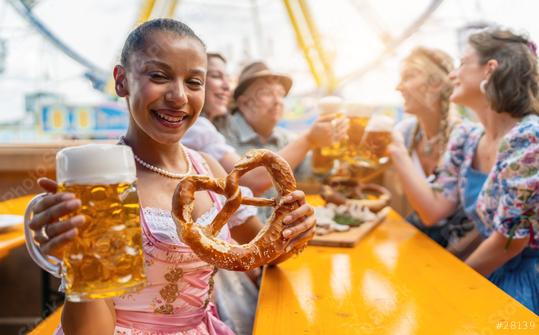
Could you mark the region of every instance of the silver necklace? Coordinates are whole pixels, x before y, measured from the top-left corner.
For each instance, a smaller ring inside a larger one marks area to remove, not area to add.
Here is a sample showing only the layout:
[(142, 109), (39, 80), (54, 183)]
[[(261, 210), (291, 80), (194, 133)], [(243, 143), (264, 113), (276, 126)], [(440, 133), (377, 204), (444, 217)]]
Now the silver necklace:
[(425, 155), (429, 156), (433, 154), (434, 148), (437, 145), (441, 138), (441, 134), (440, 133), (429, 139), (426, 138), (421, 130), (420, 128), (417, 134), (418, 138), (417, 141), (419, 141), (424, 138), (423, 145), (423, 146), (422, 150)]
[(433, 154), (433, 149), (438, 143), (440, 139), (440, 136), (436, 136), (436, 137), (430, 139), (430, 140), (425, 138), (424, 146), (423, 150), (425, 154), (429, 156)]
[[(174, 179), (180, 179), (188, 175), (192, 174), (193, 167), (191, 161), (188, 156), (183, 145), (180, 143), (180, 148), (188, 166), (186, 173), (177, 173), (166, 170), (146, 162), (139, 157), (133, 152), (134, 158), (139, 164), (152, 171), (163, 176)], [(121, 136), (119, 141), (121, 145), (122, 144), (129, 146), (129, 144), (125, 140), (125, 136)]]

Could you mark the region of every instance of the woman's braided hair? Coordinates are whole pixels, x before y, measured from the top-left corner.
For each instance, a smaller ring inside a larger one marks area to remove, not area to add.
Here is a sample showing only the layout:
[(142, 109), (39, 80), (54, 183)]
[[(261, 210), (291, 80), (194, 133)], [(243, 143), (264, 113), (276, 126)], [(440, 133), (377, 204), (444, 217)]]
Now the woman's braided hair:
[(427, 84), (432, 85), (441, 83), (440, 100), (440, 109), (441, 113), (440, 130), (441, 137), (439, 149), (439, 154), (443, 153), (447, 144), (451, 130), (449, 119), (450, 102), (449, 98), (454, 90), (449, 78), (449, 73), (454, 70), (453, 60), (447, 53), (441, 50), (422, 47), (417, 47), (404, 59), (403, 64), (414, 66), (428, 77)]

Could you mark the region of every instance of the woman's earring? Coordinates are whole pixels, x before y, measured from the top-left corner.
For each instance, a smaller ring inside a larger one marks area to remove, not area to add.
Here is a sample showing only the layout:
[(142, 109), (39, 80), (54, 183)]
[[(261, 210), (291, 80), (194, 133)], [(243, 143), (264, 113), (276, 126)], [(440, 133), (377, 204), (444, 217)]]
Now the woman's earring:
[(480, 91), (484, 94), (486, 94), (486, 86), (488, 82), (486, 81), (488, 80), (482, 80), (480, 83)]

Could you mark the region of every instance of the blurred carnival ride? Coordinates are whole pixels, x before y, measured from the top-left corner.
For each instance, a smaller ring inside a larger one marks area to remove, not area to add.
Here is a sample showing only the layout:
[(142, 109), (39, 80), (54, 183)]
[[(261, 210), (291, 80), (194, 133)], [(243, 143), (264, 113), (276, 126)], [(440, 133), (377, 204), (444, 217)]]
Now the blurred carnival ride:
[[(42, 134), (51, 134), (65, 138), (113, 138), (122, 133), (127, 127), (127, 119), (125, 108), (116, 102), (110, 74), (67, 43), (51, 30), (44, 21), (39, 18), (34, 9), (41, 2), (33, 0), (7, 0), (11, 7), (47, 41), (78, 64), (84, 69), (84, 77), (90, 81), (95, 89), (104, 93), (109, 102), (96, 105), (88, 105), (66, 104), (60, 96), (53, 100), (44, 92), (35, 92), (28, 94), (27, 100), (32, 100), (31, 111), (36, 116), (30, 118)], [(306, 96), (317, 96), (337, 93), (346, 83), (359, 79), (380, 64), (399, 47), (402, 42), (412, 35), (439, 6), (443, 0), (432, 0), (410, 25), (404, 28), (400, 34), (390, 33), (375, 15), (372, 6), (366, 1), (350, 0), (350, 4), (356, 9), (359, 17), (369, 25), (383, 43), (384, 49), (372, 62), (346, 75), (338, 77), (334, 70), (334, 55), (327, 51), (327, 46), (320, 33), (318, 25), (307, 0), (282, 0), (283, 8), (291, 25), (297, 44), (307, 65), (315, 86), (315, 90), (301, 95)], [(160, 17), (176, 17), (179, 0), (140, 0), (138, 7), (138, 13), (132, 25), (135, 26), (150, 19)], [(248, 2), (253, 10), (252, 20), (256, 21), (254, 27), (261, 31), (262, 27), (258, 13), (259, 1), (254, 0)], [(286, 115), (282, 125), (286, 127), (298, 120), (304, 123), (312, 121), (312, 115), (289, 119)], [(308, 113), (309, 108), (298, 108), (303, 114)]]

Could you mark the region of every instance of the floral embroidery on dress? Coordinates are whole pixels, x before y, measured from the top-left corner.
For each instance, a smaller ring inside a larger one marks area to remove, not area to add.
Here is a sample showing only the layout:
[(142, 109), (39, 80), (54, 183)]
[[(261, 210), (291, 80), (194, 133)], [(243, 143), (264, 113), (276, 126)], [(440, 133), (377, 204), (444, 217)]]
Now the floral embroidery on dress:
[[(531, 236), (530, 244), (539, 239), (539, 115), (527, 115), (502, 139), (498, 152), (496, 162), (489, 174), (477, 201), (477, 212), (489, 234), (494, 230), (508, 237), (523, 238)], [(446, 154), (445, 153), (434, 189), (441, 192), (448, 199), (462, 203), (464, 194), (466, 180), (465, 176), (472, 163), (478, 143), (483, 133), (483, 129), (479, 125), (468, 122), (464, 122), (451, 136)]]
[(183, 270), (180, 268), (174, 268), (169, 272), (164, 275), (165, 279), (170, 282), (177, 282), (183, 275)]
[(496, 163), (485, 184), (484, 191), (478, 199), (478, 213), (483, 220), (489, 219), (494, 229), (507, 237), (516, 238), (523, 238), (530, 237), (530, 244), (535, 247), (539, 247), (539, 184), (539, 115), (527, 115), (504, 138), (501, 143)]
[(465, 176), (466, 172), (471, 166), (477, 145), (484, 131), (478, 124), (466, 121), (458, 125), (451, 134), (446, 151), (443, 156), (440, 166), (436, 172), (436, 181), (432, 186), (434, 190), (441, 192), (447, 198), (452, 201), (462, 203), (462, 197), (464, 192), (466, 180)]
[(155, 299), (154, 302), (157, 307), (153, 310), (157, 313), (166, 314), (173, 314), (174, 308), (172, 304), (178, 297), (180, 291), (178, 285), (178, 281), (182, 278), (183, 274), (183, 269), (175, 267), (168, 272), (164, 275), (164, 279), (169, 283), (159, 290), (159, 294), (162, 299)]

